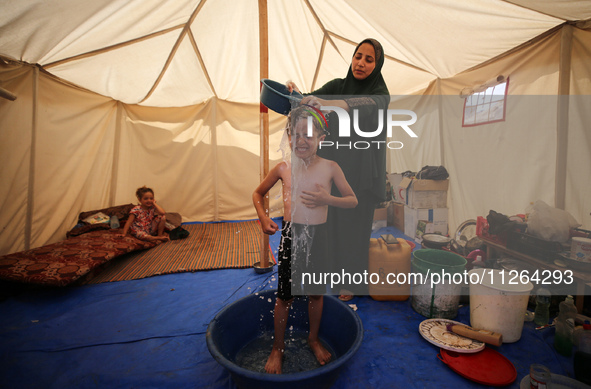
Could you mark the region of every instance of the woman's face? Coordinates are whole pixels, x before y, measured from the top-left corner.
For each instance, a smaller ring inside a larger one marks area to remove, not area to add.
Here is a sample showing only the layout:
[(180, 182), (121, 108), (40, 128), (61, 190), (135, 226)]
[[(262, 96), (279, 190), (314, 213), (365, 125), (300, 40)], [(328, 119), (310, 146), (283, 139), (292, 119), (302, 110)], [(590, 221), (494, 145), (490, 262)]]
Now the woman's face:
[(358, 80), (363, 80), (371, 74), (375, 68), (376, 64), (375, 54), (375, 50), (372, 44), (368, 43), (363, 43), (357, 50), (352, 60), (352, 70), (354, 78)]

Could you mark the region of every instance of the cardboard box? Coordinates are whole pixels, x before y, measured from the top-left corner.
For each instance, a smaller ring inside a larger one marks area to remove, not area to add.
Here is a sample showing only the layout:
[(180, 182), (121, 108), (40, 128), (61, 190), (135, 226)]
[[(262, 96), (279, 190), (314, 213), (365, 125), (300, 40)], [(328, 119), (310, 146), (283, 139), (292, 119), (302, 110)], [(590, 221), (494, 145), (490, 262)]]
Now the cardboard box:
[(447, 193), (449, 185), (449, 180), (434, 180), (412, 179), (407, 177), (403, 177), (399, 184), (399, 190), (397, 190), (400, 196), (404, 198), (406, 205), (412, 208), (426, 208), (430, 209), (445, 208), (447, 207)]
[(402, 232), (404, 231), (404, 204), (397, 203), (395, 202), (391, 202), (388, 207), (388, 226), (393, 226)]
[(404, 234), (417, 241), (420, 243), (421, 237), (417, 237), (417, 226), (419, 225), (419, 221), (424, 221), (425, 227), (425, 232), (427, 229), (431, 233), (439, 233), (443, 235), (448, 235), (448, 208), (442, 208), (429, 209), (421, 208), (411, 208), (405, 205), (404, 210)]
[(385, 207), (383, 208), (378, 208), (374, 210), (374, 221), (387, 220), (387, 208)]
[[(401, 189), (399, 185), (403, 178), (402, 174), (398, 173), (394, 173), (392, 174), (388, 174), (387, 177), (392, 187), (392, 201), (398, 203), (405, 204), (406, 202), (405, 197), (406, 199), (405, 193), (400, 192)], [(405, 192), (405, 188), (404, 191)]]
[(374, 210), (374, 217), (372, 225), (372, 231), (376, 231), (387, 226), (387, 207), (383, 207), (385, 208), (378, 208)]

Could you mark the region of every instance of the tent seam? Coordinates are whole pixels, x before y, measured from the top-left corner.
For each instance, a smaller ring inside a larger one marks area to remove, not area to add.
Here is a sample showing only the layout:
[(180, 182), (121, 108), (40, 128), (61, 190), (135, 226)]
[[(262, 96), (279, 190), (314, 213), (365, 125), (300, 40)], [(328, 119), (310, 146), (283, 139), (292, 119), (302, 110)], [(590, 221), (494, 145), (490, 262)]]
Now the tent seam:
[(207, 0), (203, 0), (199, 2), (197, 7), (190, 16), (188, 20), (184, 25), (182, 30), (179, 35), (168, 57), (162, 70), (154, 83), (152, 87), (144, 98), (140, 100), (140, 104), (149, 98), (152, 94), (155, 91), (171, 63), (181, 43), (189, 30), (191, 25), (203, 7)]

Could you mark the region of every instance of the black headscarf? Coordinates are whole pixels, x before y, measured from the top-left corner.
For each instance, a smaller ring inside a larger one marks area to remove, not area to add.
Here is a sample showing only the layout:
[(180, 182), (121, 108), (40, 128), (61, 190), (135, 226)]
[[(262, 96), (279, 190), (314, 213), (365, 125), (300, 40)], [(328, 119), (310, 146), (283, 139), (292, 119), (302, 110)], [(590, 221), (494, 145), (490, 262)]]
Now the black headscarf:
[(369, 76), (363, 80), (358, 80), (354, 77), (352, 69), (352, 63), (349, 67), (347, 75), (343, 82), (341, 94), (344, 95), (389, 95), (388, 89), (381, 73), (384, 62), (384, 58), (383, 49), (380, 43), (374, 39), (368, 38), (359, 43), (355, 49), (354, 55), (362, 44), (369, 43), (374, 47), (375, 53), (375, 68)]
[[(380, 43), (376, 39), (367, 38), (360, 42), (356, 47), (353, 54), (353, 58), (362, 44), (367, 43), (371, 44), (374, 48), (375, 52), (375, 60), (376, 66), (369, 76), (362, 80), (358, 80), (354, 77), (352, 69), (352, 63), (349, 67), (346, 78), (334, 79), (312, 93), (314, 95), (327, 95), (356, 96), (389, 96), (389, 92), (381, 72), (384, 62), (384, 56), (383, 49)], [(379, 108), (387, 108), (387, 103), (385, 107)]]

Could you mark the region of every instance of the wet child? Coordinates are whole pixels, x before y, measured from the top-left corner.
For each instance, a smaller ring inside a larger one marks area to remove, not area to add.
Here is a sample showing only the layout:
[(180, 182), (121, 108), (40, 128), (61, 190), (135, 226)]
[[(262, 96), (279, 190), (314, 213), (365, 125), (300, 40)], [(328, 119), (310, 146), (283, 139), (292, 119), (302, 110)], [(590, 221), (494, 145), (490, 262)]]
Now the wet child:
[(126, 236), (128, 232), (138, 239), (148, 241), (166, 241), (170, 238), (164, 232), (166, 221), (165, 212), (163, 208), (156, 203), (153, 190), (144, 186), (136, 190), (136, 196), (141, 204), (131, 209), (129, 216), (125, 224), (122, 232), (122, 236)]
[[(319, 269), (319, 262), (326, 260), (326, 223), (328, 207), (354, 208), (357, 204), (357, 199), (338, 164), (317, 156), (316, 152), (320, 143), (326, 137), (322, 122), (312, 116), (313, 134), (308, 136), (308, 119), (311, 115), (311, 111), (305, 107), (299, 107), (291, 112), (288, 118), (287, 132), (292, 153), (291, 162), (283, 161), (273, 168), (253, 193), (253, 202), (264, 233), (271, 235), (279, 230), (278, 225), (267, 215), (263, 206), (263, 198), (276, 182), (282, 181), (282, 191), (284, 210), (284, 219), (281, 240), (279, 249), (278, 292), (274, 310), (274, 343), (265, 367), (267, 373), (278, 374), (282, 373), (282, 363), (285, 347), (285, 332), (290, 307), (293, 300), (292, 286), (299, 288), (298, 280), (292, 280), (292, 261), (298, 260), (298, 270), (306, 265), (306, 270)], [(332, 356), (319, 340), (318, 335), (323, 309), (323, 295), (326, 291), (325, 285), (312, 289), (304, 287), (303, 291), (309, 298), (308, 310), (310, 325), (308, 339), (308, 343), (316, 358), (321, 365), (328, 363)], [(334, 182), (342, 197), (331, 196), (331, 188)], [(292, 254), (292, 237), (297, 251)]]

